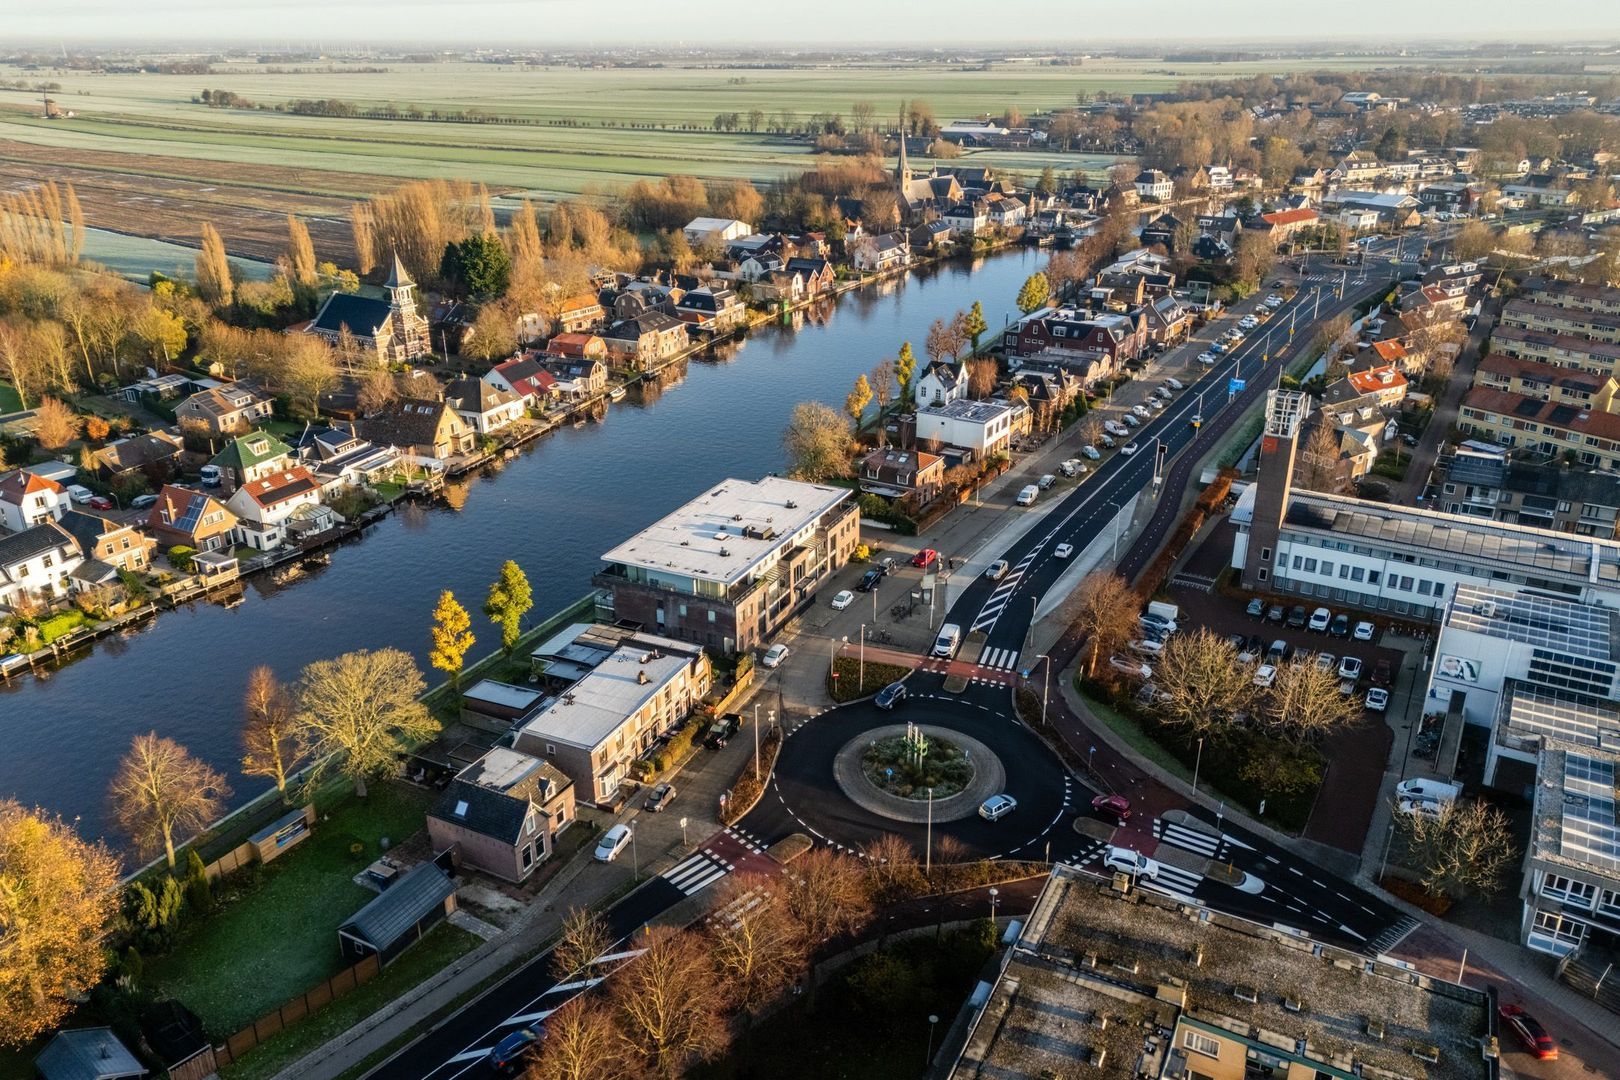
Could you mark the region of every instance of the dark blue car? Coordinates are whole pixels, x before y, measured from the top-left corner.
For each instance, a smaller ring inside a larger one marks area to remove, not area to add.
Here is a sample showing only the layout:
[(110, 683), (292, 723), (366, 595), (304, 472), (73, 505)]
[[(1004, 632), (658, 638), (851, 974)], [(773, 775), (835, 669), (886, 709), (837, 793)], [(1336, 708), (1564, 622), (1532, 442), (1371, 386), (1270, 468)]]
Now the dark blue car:
[(886, 686), (877, 694), (874, 702), (879, 708), (892, 709), (907, 697), (908, 692), (903, 682), (897, 681)]
[(503, 1072), (512, 1072), (536, 1051), (546, 1034), (544, 1025), (537, 1022), (510, 1034), (500, 1040), (490, 1052), (487, 1059), (490, 1067)]

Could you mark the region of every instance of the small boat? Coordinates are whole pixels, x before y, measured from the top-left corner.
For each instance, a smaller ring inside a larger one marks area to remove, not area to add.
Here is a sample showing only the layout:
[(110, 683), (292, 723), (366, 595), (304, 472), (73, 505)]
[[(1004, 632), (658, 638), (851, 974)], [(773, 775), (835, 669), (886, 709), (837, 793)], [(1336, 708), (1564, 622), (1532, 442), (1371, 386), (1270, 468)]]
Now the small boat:
[(621, 385), (616, 387), (610, 392), (609, 396), (612, 401), (621, 401), (626, 395), (626, 388)]

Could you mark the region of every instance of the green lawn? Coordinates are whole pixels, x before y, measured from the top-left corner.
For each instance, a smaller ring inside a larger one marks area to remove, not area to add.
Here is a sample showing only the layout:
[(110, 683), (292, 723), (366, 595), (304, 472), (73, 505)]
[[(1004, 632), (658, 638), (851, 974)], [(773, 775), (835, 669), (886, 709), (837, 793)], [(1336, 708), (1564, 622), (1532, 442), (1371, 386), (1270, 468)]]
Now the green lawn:
[(367, 800), (351, 799), (318, 824), (311, 837), (298, 848), (257, 871), (244, 871), (220, 890), (223, 902), (217, 911), (185, 931), (169, 955), (147, 959), (144, 980), (150, 989), (177, 997), (200, 1016), (212, 1034), (223, 1038), (342, 968), (335, 931), (340, 923), (376, 895), (350, 880), (381, 853), (380, 838), (396, 843), (422, 827), (430, 794), (404, 785), (375, 784)]
[(18, 411), (22, 409), (21, 399), (12, 385), (0, 381), (0, 414)]
[(290, 1027), (220, 1071), (224, 1080), (257, 1080), (271, 1076), (349, 1028), (399, 996), (443, 970), (446, 966), (481, 943), (478, 937), (450, 924), (440, 924), (390, 964), (377, 978)]

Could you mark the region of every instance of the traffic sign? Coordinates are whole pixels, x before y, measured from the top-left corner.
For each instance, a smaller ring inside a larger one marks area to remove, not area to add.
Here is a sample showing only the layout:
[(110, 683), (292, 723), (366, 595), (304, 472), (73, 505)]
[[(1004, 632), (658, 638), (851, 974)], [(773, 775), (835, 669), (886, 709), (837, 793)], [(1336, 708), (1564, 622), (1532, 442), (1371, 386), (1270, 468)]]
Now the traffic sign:
[(1243, 391), (1246, 386), (1246, 381), (1238, 378), (1230, 378), (1228, 387), (1229, 395), (1234, 395)]

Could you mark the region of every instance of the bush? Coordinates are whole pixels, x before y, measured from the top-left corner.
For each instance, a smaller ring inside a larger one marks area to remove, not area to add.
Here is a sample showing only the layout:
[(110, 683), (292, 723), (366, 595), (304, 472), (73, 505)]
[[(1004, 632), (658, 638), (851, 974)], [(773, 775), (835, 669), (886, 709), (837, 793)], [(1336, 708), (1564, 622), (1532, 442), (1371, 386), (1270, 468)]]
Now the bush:
[(60, 612), (38, 622), (37, 627), (43, 644), (48, 644), (68, 635), (90, 621), (84, 613), (76, 610)]
[(174, 545), (165, 553), (169, 563), (181, 572), (188, 573), (193, 569), (195, 557), (197, 553), (196, 549), (186, 545)]
[(835, 702), (842, 703), (875, 694), (885, 686), (910, 674), (912, 669), (904, 666), (868, 660), (865, 664), (865, 683), (860, 685), (860, 662), (858, 657), (843, 656), (837, 658), (832, 669), (839, 676), (834, 680), (830, 672), (826, 679), (828, 692)]

